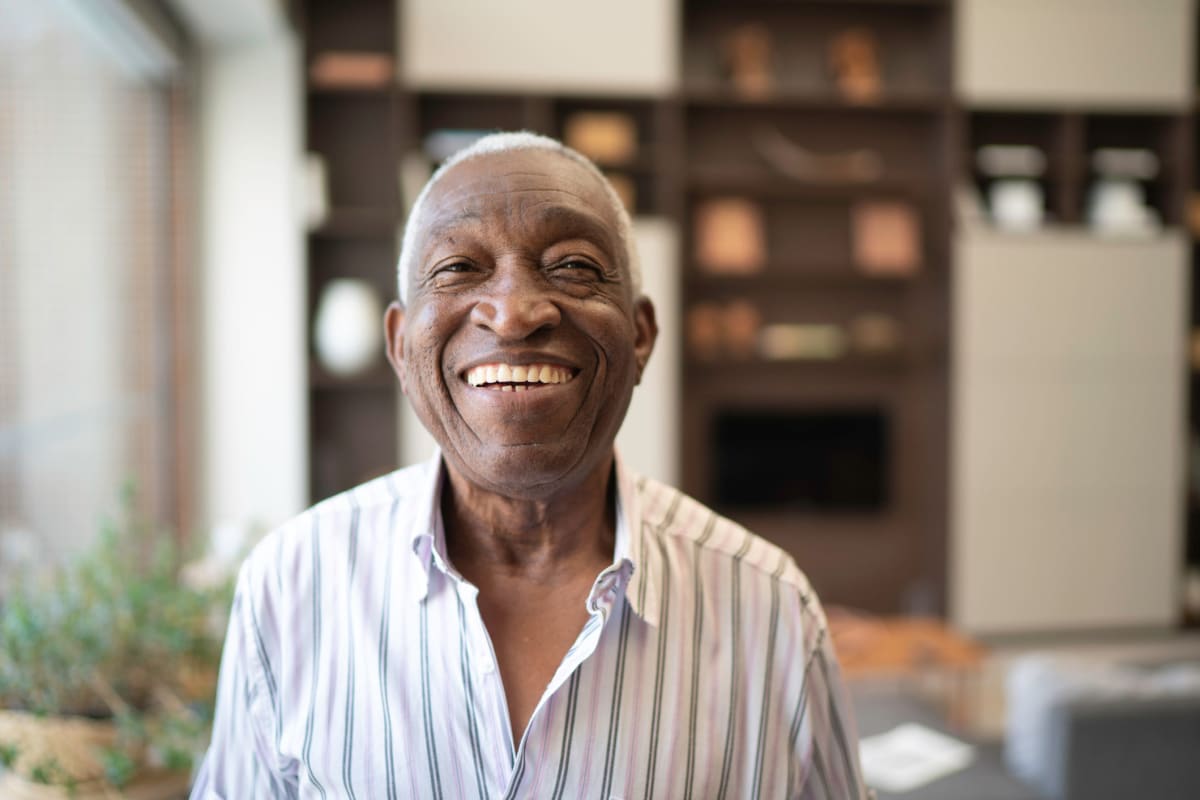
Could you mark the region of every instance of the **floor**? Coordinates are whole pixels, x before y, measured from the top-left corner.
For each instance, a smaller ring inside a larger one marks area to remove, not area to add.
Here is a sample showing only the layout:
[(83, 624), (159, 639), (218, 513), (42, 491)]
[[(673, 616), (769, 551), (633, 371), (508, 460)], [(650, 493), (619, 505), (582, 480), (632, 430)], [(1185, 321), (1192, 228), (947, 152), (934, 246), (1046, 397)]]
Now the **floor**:
[(947, 777), (902, 795), (880, 794), (880, 800), (1038, 800), (1037, 795), (1006, 772), (1003, 759), (1003, 743), (1005, 724), (1005, 679), (1009, 667), (1017, 658), (1031, 653), (1052, 654), (1058, 657), (1087, 660), (1157, 663), (1200, 660), (1200, 630), (1182, 634), (1175, 632), (1030, 638), (989, 643), (989, 654), (972, 689), (972, 711), (965, 725), (949, 726), (939, 707), (946, 688), (937, 676), (922, 676), (914, 680), (869, 680), (850, 685), (862, 736), (881, 733), (910, 720), (944, 731), (977, 746), (977, 759), (968, 771)]

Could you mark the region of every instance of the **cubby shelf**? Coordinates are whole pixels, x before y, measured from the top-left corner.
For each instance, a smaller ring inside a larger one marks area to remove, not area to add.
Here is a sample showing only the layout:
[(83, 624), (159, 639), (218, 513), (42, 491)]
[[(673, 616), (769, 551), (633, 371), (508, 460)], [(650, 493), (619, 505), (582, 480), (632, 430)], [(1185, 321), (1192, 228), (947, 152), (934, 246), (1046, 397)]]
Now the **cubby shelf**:
[(838, 94), (797, 91), (777, 91), (763, 97), (749, 97), (725, 86), (717, 85), (698, 85), (685, 89), (683, 99), (689, 106), (737, 111), (758, 110), (789, 112), (846, 112), (866, 115), (879, 114), (938, 113), (953, 109), (953, 98), (947, 94), (935, 93), (888, 94), (872, 100), (853, 102)]
[(788, 263), (767, 266), (761, 272), (744, 276), (731, 276), (715, 275), (699, 271), (689, 278), (689, 283), (699, 294), (734, 295), (755, 293), (803, 292), (817, 290), (872, 291), (891, 293), (914, 286), (919, 279), (920, 268), (914, 276), (874, 276), (858, 271), (851, 263), (822, 265)]
[(879, 179), (858, 181), (828, 180), (791, 180), (780, 177), (761, 177), (750, 171), (694, 169), (687, 179), (688, 188), (692, 193), (715, 194), (737, 194), (762, 198), (828, 198), (833, 199), (864, 198), (899, 195), (920, 198), (930, 195), (937, 189), (928, 180), (917, 177), (884, 177)]

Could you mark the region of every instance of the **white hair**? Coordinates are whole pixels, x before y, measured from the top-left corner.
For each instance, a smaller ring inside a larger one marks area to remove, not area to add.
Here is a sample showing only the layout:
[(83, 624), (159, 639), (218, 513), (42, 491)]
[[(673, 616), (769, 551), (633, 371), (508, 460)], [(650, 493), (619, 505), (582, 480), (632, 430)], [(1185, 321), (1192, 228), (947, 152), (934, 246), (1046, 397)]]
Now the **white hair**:
[(407, 303), (407, 288), (417, 255), (417, 235), (425, 203), (432, 189), (451, 168), (462, 162), (485, 155), (526, 150), (543, 150), (561, 155), (582, 166), (598, 180), (617, 222), (617, 235), (626, 260), (634, 297), (640, 296), (642, 289), (641, 267), (632, 231), (632, 223), (629, 213), (610, 183), (596, 165), (584, 155), (554, 139), (527, 131), (490, 133), (446, 159), (433, 174), (418, 195), (407, 216), (397, 268), (398, 295), (402, 303)]

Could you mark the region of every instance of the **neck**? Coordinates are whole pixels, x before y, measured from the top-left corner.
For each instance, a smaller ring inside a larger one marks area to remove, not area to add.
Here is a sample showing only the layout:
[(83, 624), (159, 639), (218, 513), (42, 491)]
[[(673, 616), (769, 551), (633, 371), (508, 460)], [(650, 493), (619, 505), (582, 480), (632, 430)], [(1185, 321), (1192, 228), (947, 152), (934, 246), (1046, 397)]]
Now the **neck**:
[(573, 572), (563, 567), (602, 564), (611, 560), (615, 541), (615, 479), (613, 460), (608, 458), (579, 484), (549, 498), (533, 500), (503, 496), (475, 486), (447, 463), (447, 476), (441, 500), (448, 553), (453, 564), (468, 580), (484, 574), (529, 579), (540, 583), (552, 582)]

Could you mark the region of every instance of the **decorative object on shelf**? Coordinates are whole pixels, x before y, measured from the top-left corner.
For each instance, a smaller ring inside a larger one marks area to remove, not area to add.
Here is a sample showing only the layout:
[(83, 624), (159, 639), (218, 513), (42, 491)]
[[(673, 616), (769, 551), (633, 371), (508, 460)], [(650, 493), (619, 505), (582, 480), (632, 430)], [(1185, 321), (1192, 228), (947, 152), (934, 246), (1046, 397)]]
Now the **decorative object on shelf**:
[(903, 340), (901, 325), (896, 318), (888, 314), (872, 312), (856, 315), (847, 325), (850, 348), (858, 354), (869, 356), (879, 356), (894, 355), (900, 351)]
[(322, 290), (314, 317), (313, 339), (315, 352), (321, 366), (336, 376), (346, 378), (360, 374), (375, 364), (382, 352), (383, 332), (382, 328), (383, 306), (375, 290), (366, 281), (342, 278), (329, 281)]
[(860, 270), (871, 276), (911, 276), (917, 272), (922, 258), (922, 247), (920, 223), (916, 210), (909, 204), (901, 201), (870, 200), (854, 204), (851, 209), (852, 253), (855, 263)]
[(692, 304), (687, 313), (686, 333), (689, 350), (694, 358), (703, 361), (715, 361), (721, 357), (723, 346), (722, 342), (723, 314), (722, 309), (717, 304), (706, 302)]
[(1024, 179), (1001, 179), (993, 182), (989, 188), (989, 203), (992, 220), (996, 227), (1006, 231), (1019, 232), (1035, 231), (1041, 227), (1044, 219), (1044, 195), (1041, 185), (1035, 181)]
[(476, 141), (489, 133), (489, 130), (475, 129), (437, 129), (430, 132), (423, 140), (423, 149), (430, 160), (436, 164), (445, 160), (458, 151), (470, 146)]
[(313, 87), (331, 89), (376, 89), (389, 87), (394, 73), (393, 59), (386, 53), (346, 51), (327, 51), (316, 56), (309, 68), (309, 80)]
[(571, 147), (599, 164), (619, 166), (627, 164), (637, 158), (638, 146), (638, 135), (637, 124), (630, 114), (620, 112), (598, 111), (581, 111), (569, 115), (564, 122), (564, 142)]
[(756, 203), (741, 197), (723, 197), (702, 201), (695, 210), (695, 250), (698, 263), (705, 270), (714, 274), (745, 275), (760, 272), (765, 265), (767, 254), (765, 223), (762, 210)]
[(1200, 372), (1200, 328), (1193, 328), (1190, 337), (1190, 345), (1189, 349), (1191, 368)]
[(1186, 569), (1183, 582), (1183, 609), (1187, 619), (1193, 621), (1200, 621), (1200, 566), (1192, 565)]
[(1044, 192), (1039, 180), (1046, 170), (1046, 156), (1039, 148), (1025, 145), (990, 144), (979, 148), (976, 154), (976, 164), (980, 173), (991, 181), (988, 190), (988, 204), (993, 224), (1002, 230), (1024, 232), (1039, 229), (1044, 221)]
[(303, 219), (306, 230), (311, 231), (319, 227), (327, 219), (329, 211), (328, 177), (325, 159), (319, 153), (307, 152), (304, 157), (302, 178), (303, 194)]
[(879, 53), (879, 44), (875, 35), (867, 29), (855, 27), (839, 32), (828, 44), (828, 63), (836, 88), (845, 100), (854, 103), (870, 103), (878, 100), (882, 92), (882, 82)]
[(740, 25), (733, 29), (724, 40), (724, 56), (730, 79), (736, 91), (741, 95), (751, 99), (763, 99), (770, 96), (774, 88), (774, 79), (772, 69), (772, 37), (767, 25), (760, 23), (753, 22)]
[(45, 574), (26, 575), (7, 591), (0, 619), (0, 710), (0, 796), (52, 798), (120, 797), (119, 788), (165, 783), (185, 791), (193, 757), (206, 743), (215, 693), (223, 623), (232, 593), (232, 578), (207, 588), (194, 588), (180, 580), (178, 555), (169, 536), (136, 517), (132, 488), (125, 487), (122, 519), (106, 523), (96, 544), (69, 565)]
[(976, 153), (977, 167), (982, 174), (992, 178), (1040, 178), (1045, 172), (1047, 163), (1045, 154), (1038, 148), (1026, 145), (1012, 145), (995, 144), (981, 146)]
[(1141, 184), (1133, 180), (1101, 178), (1093, 184), (1089, 193), (1087, 218), (1089, 226), (1096, 233), (1106, 235), (1152, 235), (1160, 229), (1161, 224), (1158, 212), (1147, 205), (1144, 190)]
[(1189, 196), (1186, 213), (1187, 215), (1187, 224), (1193, 238), (1200, 239), (1200, 192), (1192, 192)]
[(750, 302), (743, 299), (735, 299), (724, 304), (709, 302), (699, 302), (692, 305), (687, 312), (687, 337), (689, 349), (693, 357), (701, 361), (714, 361), (722, 359), (743, 360), (754, 358), (758, 352), (759, 336), (762, 325), (761, 312)]
[(751, 359), (756, 355), (760, 330), (762, 326), (761, 312), (750, 302), (742, 298), (729, 302), (724, 311), (723, 324), (724, 345), (728, 356), (738, 360)]
[(869, 182), (878, 180), (883, 177), (884, 167), (882, 158), (877, 151), (865, 148), (836, 153), (819, 154), (794, 142), (775, 127), (761, 124), (752, 131), (752, 142), (758, 153), (774, 170), (791, 179), (801, 181), (828, 181)]
[(606, 171), (605, 176), (630, 215), (635, 215), (637, 210), (637, 193), (636, 184), (632, 178), (626, 174)]
[(1091, 158), (1093, 172), (1108, 178), (1121, 178), (1144, 181), (1151, 180), (1158, 176), (1160, 165), (1158, 157), (1152, 150), (1144, 148), (1127, 148), (1101, 147), (1093, 151)]
[(770, 360), (837, 360), (847, 353), (847, 338), (844, 329), (840, 325), (823, 323), (775, 323), (764, 326), (759, 337), (759, 352), (763, 358)]
[(1146, 203), (1143, 181), (1151, 180), (1157, 176), (1159, 169), (1158, 157), (1152, 151), (1142, 148), (1098, 148), (1092, 154), (1092, 168), (1096, 178), (1089, 193), (1087, 218), (1090, 226), (1096, 233), (1108, 235), (1148, 235), (1157, 232), (1162, 225), (1158, 212)]

